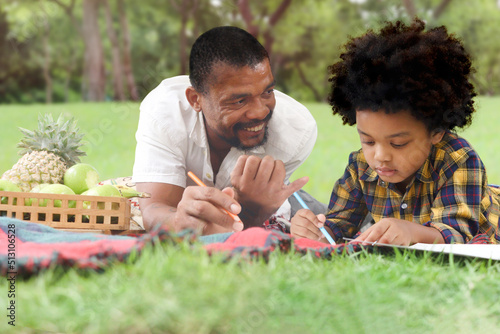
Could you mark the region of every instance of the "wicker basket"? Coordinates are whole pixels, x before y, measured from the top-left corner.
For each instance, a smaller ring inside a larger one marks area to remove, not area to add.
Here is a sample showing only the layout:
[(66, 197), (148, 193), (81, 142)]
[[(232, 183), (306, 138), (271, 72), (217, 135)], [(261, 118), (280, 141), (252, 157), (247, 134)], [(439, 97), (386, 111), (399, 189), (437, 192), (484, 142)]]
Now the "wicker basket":
[(46, 225), (59, 229), (86, 232), (98, 232), (110, 234), (122, 234), (130, 231), (130, 203), (127, 198), (78, 195), (46, 194), (40, 193), (10, 192), (0, 191), (0, 197), (2, 200), (0, 204), (0, 216), (4, 216)]

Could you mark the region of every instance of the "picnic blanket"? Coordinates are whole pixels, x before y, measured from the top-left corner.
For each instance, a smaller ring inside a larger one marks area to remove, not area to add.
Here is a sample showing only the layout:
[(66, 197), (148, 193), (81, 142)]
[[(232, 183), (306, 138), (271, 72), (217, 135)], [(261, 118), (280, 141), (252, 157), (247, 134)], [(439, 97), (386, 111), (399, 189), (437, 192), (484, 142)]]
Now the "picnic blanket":
[[(140, 254), (141, 250), (148, 244), (189, 242), (194, 243), (199, 241), (194, 231), (187, 230), (176, 233), (161, 227), (141, 236), (119, 236), (90, 233), (64, 232), (41, 224), (27, 222), (5, 217), (0, 217), (0, 272), (2, 276), (13, 274), (21, 276), (30, 276), (51, 267), (73, 268), (99, 270), (104, 269), (114, 262), (124, 261), (133, 253)], [(256, 227), (233, 233), (222, 242), (207, 243), (203, 246), (209, 254), (221, 253), (230, 258), (237, 256), (243, 259), (266, 258), (273, 252), (297, 252), (301, 254), (310, 253), (319, 258), (328, 259), (343, 253), (352, 254), (363, 250), (368, 252), (381, 251), (387, 251), (388, 247), (364, 246), (357, 244), (349, 244), (329, 245), (317, 241), (301, 238), (294, 239), (288, 234), (273, 230), (267, 230)], [(489, 243), (489, 237), (480, 234), (470, 242), (475, 243)]]

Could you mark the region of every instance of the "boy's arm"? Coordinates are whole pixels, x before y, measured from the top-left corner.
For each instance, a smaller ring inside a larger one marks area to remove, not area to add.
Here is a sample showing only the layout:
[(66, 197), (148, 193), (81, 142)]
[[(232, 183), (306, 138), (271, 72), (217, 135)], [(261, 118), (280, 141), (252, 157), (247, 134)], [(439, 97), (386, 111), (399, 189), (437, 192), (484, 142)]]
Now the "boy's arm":
[(361, 184), (359, 179), (357, 163), (356, 159), (358, 152), (352, 152), (349, 158), (349, 165), (347, 166), (343, 176), (335, 183), (332, 193), (329, 205), (329, 210), (326, 216), (325, 226), (336, 241), (342, 242), (343, 237), (353, 237), (359, 230), (360, 225), (364, 220), (368, 212), (366, 203)]
[(443, 235), (437, 229), (430, 227), (424, 226), (418, 223), (408, 221), (394, 218), (383, 218), (355, 239), (357, 241), (375, 242), (379, 243), (406, 246), (418, 243), (427, 243), (431, 244), (436, 243), (444, 243)]
[[(445, 243), (465, 243), (472, 239), (477, 233), (481, 233), (480, 220), (481, 214), (481, 203), (488, 186), (486, 180), (484, 167), (479, 157), (473, 155), (466, 160), (439, 188), (431, 208), (431, 220), (423, 225), (440, 231)], [(483, 231), (489, 230), (487, 226), (484, 226)]]

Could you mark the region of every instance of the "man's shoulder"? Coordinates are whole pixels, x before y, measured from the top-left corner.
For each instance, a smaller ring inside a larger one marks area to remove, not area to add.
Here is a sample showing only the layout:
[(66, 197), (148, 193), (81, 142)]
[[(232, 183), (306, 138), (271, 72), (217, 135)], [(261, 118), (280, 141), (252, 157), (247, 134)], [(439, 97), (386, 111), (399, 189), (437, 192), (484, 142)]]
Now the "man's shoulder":
[(273, 118), (276, 126), (288, 132), (293, 136), (293, 133), (316, 132), (316, 121), (306, 106), (289, 96), (279, 91), (275, 91), (276, 102), (276, 106), (273, 114)]
[(185, 93), (186, 89), (190, 86), (189, 77), (184, 75), (165, 79), (145, 97), (140, 106), (141, 115), (148, 114), (152, 117), (165, 119), (190, 116), (194, 116), (195, 114), (188, 102)]
[(314, 118), (307, 108), (302, 104), (291, 97), (279, 91), (275, 91), (276, 105), (269, 126), (270, 134), (268, 143), (266, 145), (267, 149), (272, 150), (275, 158), (282, 159), (287, 156), (295, 156), (304, 150), (308, 151), (312, 149), (317, 136), (317, 126)]
[(168, 131), (168, 135), (174, 140), (179, 141), (184, 140), (192, 129), (197, 119), (197, 114), (192, 108), (188, 102), (185, 95), (186, 88), (190, 85), (188, 76), (178, 76), (176, 77), (168, 78), (164, 80), (146, 96), (140, 105), (140, 125), (143, 124), (145, 128), (150, 130), (155, 129), (160, 132)]

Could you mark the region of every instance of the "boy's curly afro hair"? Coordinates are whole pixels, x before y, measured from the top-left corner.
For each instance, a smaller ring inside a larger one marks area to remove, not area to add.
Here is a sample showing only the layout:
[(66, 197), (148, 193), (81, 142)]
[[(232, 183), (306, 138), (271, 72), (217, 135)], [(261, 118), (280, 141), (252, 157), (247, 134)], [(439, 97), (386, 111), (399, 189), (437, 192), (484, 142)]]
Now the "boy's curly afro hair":
[(329, 80), (332, 84), (328, 99), (334, 114), (340, 114), (344, 124), (352, 125), (356, 123), (356, 110), (384, 111), (390, 113), (406, 110), (410, 111), (414, 117), (424, 122), (429, 130), (452, 130), (456, 127), (460, 128), (470, 124), (474, 107), (473, 99), (476, 95), (474, 88), (468, 79), (472, 70), (470, 57), (459, 40), (447, 32), (444, 25), (424, 32), (425, 24), (422, 20), (415, 19), (410, 26), (398, 21), (394, 23), (389, 22), (377, 33), (371, 30), (359, 37), (350, 39), (345, 46), (345, 51), (340, 55), (341, 60), (328, 67), (330, 76)]

